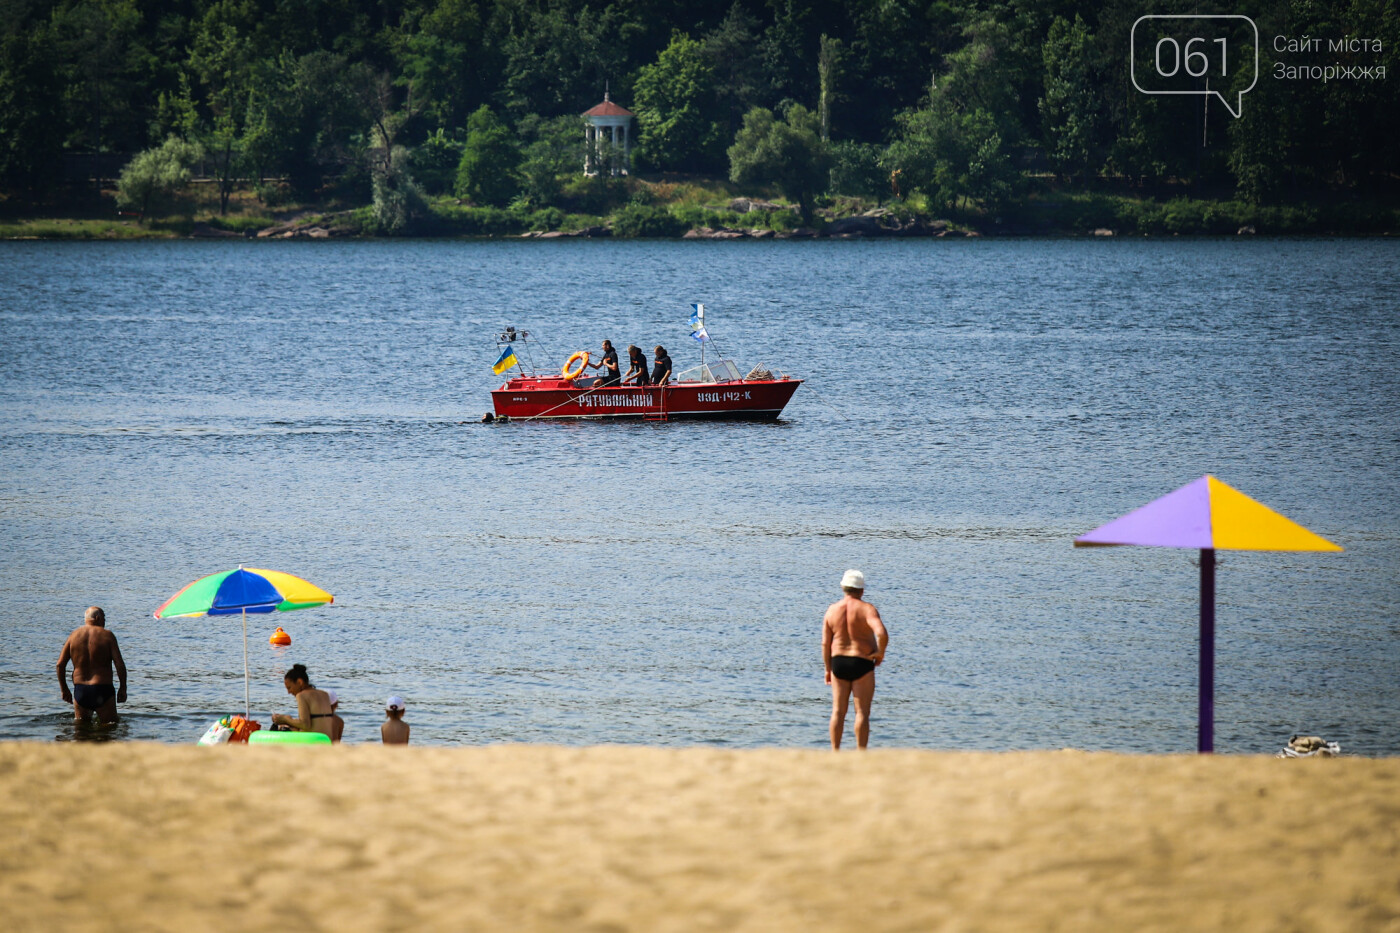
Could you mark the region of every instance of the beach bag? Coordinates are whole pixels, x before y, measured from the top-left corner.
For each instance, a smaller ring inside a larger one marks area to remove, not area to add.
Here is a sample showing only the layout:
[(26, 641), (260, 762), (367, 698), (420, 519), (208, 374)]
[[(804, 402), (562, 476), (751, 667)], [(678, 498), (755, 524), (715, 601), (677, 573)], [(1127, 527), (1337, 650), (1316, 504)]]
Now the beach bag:
[(212, 724), (198, 741), (197, 745), (204, 746), (216, 745), (228, 743), (235, 732), (221, 721)]
[(247, 743), (250, 735), (261, 728), (259, 722), (236, 716), (230, 721), (232, 735), (230, 741), (236, 743)]

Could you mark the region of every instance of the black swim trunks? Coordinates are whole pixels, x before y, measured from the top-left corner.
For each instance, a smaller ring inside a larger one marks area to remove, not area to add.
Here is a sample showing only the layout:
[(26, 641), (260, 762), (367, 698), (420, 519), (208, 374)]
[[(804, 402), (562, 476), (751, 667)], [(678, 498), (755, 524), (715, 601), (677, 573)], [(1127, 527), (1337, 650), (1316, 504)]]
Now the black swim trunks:
[(832, 656), (831, 661), (831, 670), (834, 677), (841, 680), (853, 682), (860, 679), (874, 670), (875, 666), (873, 661), (866, 658), (850, 656)]
[(116, 691), (112, 684), (94, 684), (90, 685), (74, 684), (73, 695), (77, 704), (87, 710), (96, 711), (116, 696)]

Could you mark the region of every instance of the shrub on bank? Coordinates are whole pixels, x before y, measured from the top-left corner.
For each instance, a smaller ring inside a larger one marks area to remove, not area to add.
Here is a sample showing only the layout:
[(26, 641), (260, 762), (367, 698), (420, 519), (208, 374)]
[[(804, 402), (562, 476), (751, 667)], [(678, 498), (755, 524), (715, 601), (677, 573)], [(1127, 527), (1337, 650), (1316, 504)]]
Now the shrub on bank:
[(665, 208), (636, 204), (628, 204), (614, 214), (612, 220), (612, 228), (615, 236), (627, 238), (646, 237), (658, 238), (679, 236), (689, 229), (688, 225)]
[(758, 225), (758, 215), (751, 215), (729, 210), (713, 210), (694, 204), (683, 204), (671, 207), (671, 213), (688, 229), (704, 227), (716, 228), (721, 227), (752, 227)]

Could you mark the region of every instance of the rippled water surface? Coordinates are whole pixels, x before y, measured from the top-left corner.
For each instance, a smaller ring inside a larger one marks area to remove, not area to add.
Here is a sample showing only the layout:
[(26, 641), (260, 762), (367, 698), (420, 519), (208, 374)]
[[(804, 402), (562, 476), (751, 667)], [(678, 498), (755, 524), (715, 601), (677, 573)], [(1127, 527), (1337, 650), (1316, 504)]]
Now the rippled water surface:
[[(296, 572), (336, 593), (335, 606), (252, 620), (250, 638), (254, 714), (294, 709), (279, 676), (295, 660), (341, 694), (349, 741), (376, 739), (385, 695), (404, 694), (415, 741), (822, 746), (829, 700), (819, 661), (820, 616), (846, 566), (861, 567), (894, 636), (875, 699), (874, 744), (942, 748), (1192, 751), (1195, 743), (1197, 572), (1192, 551), (1071, 548), (1073, 537), (1208, 472), (1347, 547), (1344, 554), (1221, 553), (1218, 608), (1217, 749), (1272, 752), (1297, 731), (1321, 734), (1360, 754), (1400, 754), (1400, 243), (1379, 240), (1250, 241), (587, 242), (7, 243), (0, 254), (0, 739), (81, 739), (59, 698), (53, 662), (87, 604), (104, 605), (131, 668), (131, 697), (113, 737), (193, 742), (216, 715), (242, 709), (242, 659), (238, 619), (154, 621), (151, 611), (190, 579), (242, 563)], [(484, 426), (497, 332), (508, 323), (539, 334), (541, 369), (599, 341), (669, 346), (680, 368), (699, 355), (685, 322), (694, 300), (705, 300), (719, 345), (746, 370), (756, 362), (809, 379), (778, 424), (542, 423)], [(267, 645), (276, 623), (294, 636), (290, 650)]]

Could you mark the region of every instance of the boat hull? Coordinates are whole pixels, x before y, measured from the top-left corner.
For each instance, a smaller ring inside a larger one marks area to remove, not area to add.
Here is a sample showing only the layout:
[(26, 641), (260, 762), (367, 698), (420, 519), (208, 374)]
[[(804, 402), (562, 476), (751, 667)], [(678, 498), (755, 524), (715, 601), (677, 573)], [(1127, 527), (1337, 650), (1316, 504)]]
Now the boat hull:
[(700, 384), (688, 384), (654, 387), (615, 386), (604, 388), (579, 388), (561, 379), (512, 379), (491, 394), (495, 415), (514, 419), (609, 419), (688, 420), (733, 420), (776, 421), (803, 380), (789, 379)]

